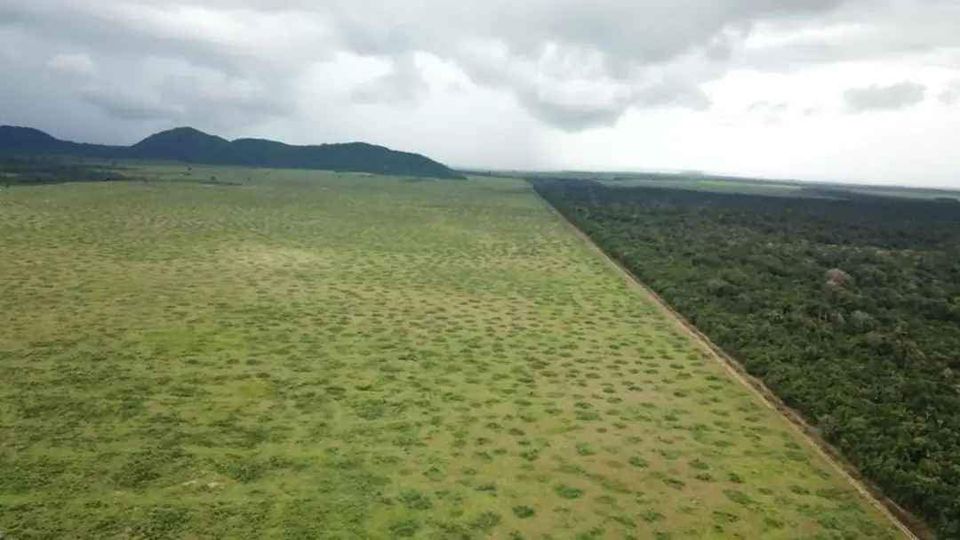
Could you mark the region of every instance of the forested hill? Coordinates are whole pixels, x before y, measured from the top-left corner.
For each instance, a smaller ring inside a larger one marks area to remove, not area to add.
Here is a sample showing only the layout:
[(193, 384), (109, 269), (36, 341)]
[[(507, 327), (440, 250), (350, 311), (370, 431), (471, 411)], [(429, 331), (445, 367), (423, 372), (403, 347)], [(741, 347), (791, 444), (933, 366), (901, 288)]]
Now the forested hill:
[(239, 139), (231, 141), (187, 127), (177, 128), (152, 135), (132, 146), (114, 146), (79, 143), (61, 140), (36, 129), (0, 125), (0, 156), (41, 155), (57, 155), (114, 159), (170, 160), (201, 164), (234, 165), (265, 167), (314, 169), (439, 178), (463, 178), (459, 174), (444, 165), (419, 154), (395, 151), (388, 148), (359, 142), (303, 146), (290, 145), (279, 142), (261, 139)]

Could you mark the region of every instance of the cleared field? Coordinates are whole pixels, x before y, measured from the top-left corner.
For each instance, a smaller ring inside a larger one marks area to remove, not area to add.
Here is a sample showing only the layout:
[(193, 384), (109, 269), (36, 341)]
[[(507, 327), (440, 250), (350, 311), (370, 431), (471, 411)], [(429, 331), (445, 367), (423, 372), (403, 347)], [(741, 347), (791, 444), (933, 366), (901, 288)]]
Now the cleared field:
[(786, 421), (733, 380), (648, 299), (635, 293), (611, 267), (588, 248), (519, 180), (420, 182), (313, 172), (194, 168), (192, 176), (243, 185), (192, 183), (174, 167), (137, 172), (154, 181), (13, 188), (0, 193), (0, 531), (14, 537), (273, 537), (728, 538), (895, 538), (893, 526), (791, 430)]

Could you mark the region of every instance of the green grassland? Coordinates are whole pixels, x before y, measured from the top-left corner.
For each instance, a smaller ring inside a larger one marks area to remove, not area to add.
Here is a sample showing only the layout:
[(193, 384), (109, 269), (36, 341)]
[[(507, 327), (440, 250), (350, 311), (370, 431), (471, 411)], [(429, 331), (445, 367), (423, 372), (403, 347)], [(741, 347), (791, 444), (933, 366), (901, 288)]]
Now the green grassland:
[(126, 171), (141, 181), (13, 187), (0, 192), (0, 527), (11, 538), (223, 537), (354, 538), (359, 537), (496, 538), (894, 538), (897, 531), (779, 416), (733, 379), (653, 304), (577, 238), (522, 181), (486, 178), (464, 182), (418, 181), (322, 172), (168, 167)]

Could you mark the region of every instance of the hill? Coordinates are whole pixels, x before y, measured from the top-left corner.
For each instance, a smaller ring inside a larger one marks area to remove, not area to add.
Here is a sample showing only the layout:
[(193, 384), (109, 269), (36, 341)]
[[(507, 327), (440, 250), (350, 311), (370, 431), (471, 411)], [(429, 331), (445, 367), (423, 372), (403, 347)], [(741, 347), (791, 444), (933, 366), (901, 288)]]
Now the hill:
[(397, 151), (381, 146), (358, 142), (302, 146), (292, 145), (264, 139), (239, 139), (232, 141), (188, 127), (175, 128), (152, 135), (129, 147), (77, 143), (58, 139), (42, 131), (26, 127), (0, 126), (0, 156), (23, 155), (62, 155), (116, 159), (167, 160), (205, 164), (314, 169), (439, 178), (463, 178), (460, 174), (423, 155)]

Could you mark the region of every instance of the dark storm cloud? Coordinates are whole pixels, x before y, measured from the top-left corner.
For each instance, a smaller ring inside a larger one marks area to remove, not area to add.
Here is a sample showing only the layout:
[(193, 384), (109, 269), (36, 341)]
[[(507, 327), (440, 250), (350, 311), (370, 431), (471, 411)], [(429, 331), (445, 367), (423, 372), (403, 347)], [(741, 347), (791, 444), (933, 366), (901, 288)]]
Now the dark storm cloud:
[[(5, 73), (16, 75), (0, 81), (0, 120), (61, 126), (75, 134), (99, 115), (116, 122), (108, 131), (132, 134), (156, 125), (188, 122), (213, 129), (237, 130), (262, 121), (298, 117), (304, 98), (320, 91), (338, 91), (344, 102), (408, 108), (429, 94), (431, 82), (414, 59), (415, 54), (433, 55), (480, 86), (510, 93), (533, 117), (566, 131), (613, 125), (630, 108), (675, 107), (703, 110), (711, 104), (701, 85), (722, 76), (743, 42), (758, 25), (815, 26), (820, 17), (837, 17), (878, 3), (864, 0), (592, 0), (547, 0), (460, 2), (435, 0), (323, 1), (219, 0), (200, 2), (93, 0), (5, 0), (0, 8), (0, 64)], [(346, 64), (319, 89), (304, 86), (312, 68), (345, 55), (378, 60), (388, 70), (364, 74)], [(759, 62), (778, 69), (776, 54), (798, 55), (786, 45), (753, 51)], [(59, 102), (47, 110), (76, 110), (75, 115), (43, 114), (38, 107), (17, 108), (15, 104), (31, 99)], [(837, 54), (830, 44), (815, 49), (817, 57)], [(879, 39), (857, 36), (865, 51)], [(910, 38), (900, 38), (899, 49), (912, 47)], [(899, 35), (915, 35), (907, 25)]]
[(844, 96), (847, 108), (851, 112), (860, 112), (882, 110), (895, 110), (900, 109), (918, 104), (924, 100), (926, 92), (926, 86), (908, 81), (898, 83), (889, 85), (875, 85), (859, 88), (852, 88), (845, 91)]

